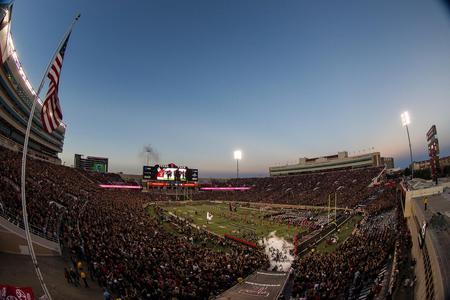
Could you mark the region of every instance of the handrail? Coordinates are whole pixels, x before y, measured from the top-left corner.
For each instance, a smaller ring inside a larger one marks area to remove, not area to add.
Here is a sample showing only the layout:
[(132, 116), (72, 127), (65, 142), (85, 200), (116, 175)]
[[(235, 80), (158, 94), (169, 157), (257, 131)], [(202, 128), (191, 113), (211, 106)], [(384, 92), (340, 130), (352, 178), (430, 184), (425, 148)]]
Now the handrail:
[[(10, 223), (15, 225), (21, 229), (24, 230), (24, 226), (23, 221), (16, 216), (9, 212), (5, 209), (1, 210), (0, 211), (0, 216), (7, 220)], [(52, 237), (47, 235), (42, 229), (32, 224), (30, 224), (30, 232), (40, 237), (53, 242), (58, 243), (59, 243), (59, 238)]]

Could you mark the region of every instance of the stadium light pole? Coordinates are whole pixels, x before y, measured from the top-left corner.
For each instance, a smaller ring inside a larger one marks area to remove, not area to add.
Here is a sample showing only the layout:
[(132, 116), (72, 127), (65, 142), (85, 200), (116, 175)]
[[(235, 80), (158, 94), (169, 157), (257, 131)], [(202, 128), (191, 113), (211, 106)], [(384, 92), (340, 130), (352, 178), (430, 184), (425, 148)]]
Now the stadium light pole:
[(408, 139), (410, 155), (410, 161), (411, 175), (411, 179), (415, 178), (414, 177), (413, 160), (411, 143), (410, 138), (409, 130), (408, 126), (410, 123), (410, 117), (408, 111), (406, 111), (401, 114), (401, 116), (402, 126), (406, 128), (407, 135)]
[(235, 151), (234, 152), (234, 158), (236, 161), (237, 171), (236, 169), (237, 178), (239, 178), (239, 160), (243, 159), (242, 158), (242, 152), (241, 150), (237, 150)]

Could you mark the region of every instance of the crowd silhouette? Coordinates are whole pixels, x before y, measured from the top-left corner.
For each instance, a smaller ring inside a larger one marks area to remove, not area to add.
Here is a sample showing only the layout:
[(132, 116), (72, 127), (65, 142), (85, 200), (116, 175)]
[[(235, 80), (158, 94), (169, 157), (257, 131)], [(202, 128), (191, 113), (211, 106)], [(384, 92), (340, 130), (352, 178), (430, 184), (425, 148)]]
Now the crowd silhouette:
[[(85, 270), (73, 269), (78, 275), (87, 271), (90, 277), (122, 299), (170, 299), (174, 297), (186, 299), (206, 299), (219, 293), (235, 284), (238, 278), (244, 277), (266, 264), (267, 260), (261, 252), (236, 243), (226, 242), (213, 235), (207, 235), (184, 224), (179, 224), (180, 235), (176, 235), (165, 230), (158, 217), (151, 218), (147, 209), (143, 207), (154, 200), (153, 195), (132, 190), (111, 190), (98, 188), (96, 183), (86, 172), (29, 159), (27, 170), (27, 208), (30, 218), (30, 223), (49, 237), (59, 237), (69, 256), (75, 261), (81, 260), (85, 262)], [(18, 189), (19, 185), (20, 155), (5, 149), (0, 150), (0, 182), (2, 189), (0, 201), (3, 211), (20, 223), (21, 215), (21, 204)], [(217, 249), (226, 246), (226, 252)]]
[[(368, 285), (372, 287), (367, 299), (372, 299), (379, 291), (379, 285), (374, 284), (380, 271), (384, 266), (388, 257), (394, 254), (394, 248), (399, 236), (399, 228), (405, 229), (404, 221), (399, 209), (395, 200), (395, 190), (387, 189), (381, 192), (367, 206), (363, 220), (358, 224), (349, 238), (341, 243), (336, 250), (330, 253), (313, 251), (302, 257), (297, 258), (293, 265), (295, 272), (295, 281), (293, 291), (293, 299), (357, 299), (361, 289)], [(406, 231), (402, 231), (401, 240), (407, 236)]]
[[(268, 267), (268, 260), (263, 251), (225, 240), (194, 227), (188, 222), (167, 216), (152, 202), (169, 199), (162, 195), (155, 195), (134, 190), (115, 190), (98, 188), (98, 183), (119, 182), (117, 175), (100, 175), (35, 160), (28, 158), (27, 171), (27, 208), (30, 224), (45, 237), (58, 240), (73, 261), (83, 261), (85, 267), (66, 269), (66, 279), (72, 280), (71, 272), (77, 272), (76, 276), (86, 279), (87, 274), (101, 286), (123, 299), (206, 299), (217, 295), (256, 270)], [(362, 169), (308, 174), (288, 177), (232, 179), (225, 182), (211, 182), (216, 186), (250, 186), (251, 190), (244, 192), (201, 192), (194, 194), (196, 199), (222, 200), (315, 205), (328, 205), (328, 194), (337, 192), (342, 202), (338, 205), (353, 208), (363, 203), (364, 217), (349, 238), (338, 245), (336, 251), (329, 253), (312, 252), (295, 260), (293, 265), (294, 275), (293, 298), (319, 299), (352, 298), (363, 287), (373, 283), (386, 259), (395, 252), (401, 263), (409, 244), (398, 244), (398, 234), (409, 235), (395, 200), (395, 191), (383, 186), (368, 187), (382, 168), (366, 168)], [(20, 198), (20, 154), (0, 147), (0, 210), (3, 216), (21, 226), (22, 210)], [(282, 210), (267, 216), (269, 220), (296, 225), (315, 224), (312, 231), (326, 224), (326, 217), (313, 210), (296, 212)], [(373, 295), (378, 292), (374, 284)], [(171, 224), (171, 230), (167, 230), (167, 224)]]
[(202, 200), (221, 200), (238, 201), (257, 202), (278, 203), (300, 205), (328, 205), (328, 195), (338, 193), (337, 201), (345, 201), (345, 203), (337, 202), (340, 207), (344, 206), (353, 207), (362, 199), (370, 195), (373, 191), (368, 186), (377, 175), (382, 171), (382, 167), (354, 169), (305, 174), (301, 175), (255, 178), (243, 178), (220, 181), (212, 179), (210, 185), (216, 187), (250, 187), (250, 189), (245, 191), (203, 191), (195, 195), (195, 199)]

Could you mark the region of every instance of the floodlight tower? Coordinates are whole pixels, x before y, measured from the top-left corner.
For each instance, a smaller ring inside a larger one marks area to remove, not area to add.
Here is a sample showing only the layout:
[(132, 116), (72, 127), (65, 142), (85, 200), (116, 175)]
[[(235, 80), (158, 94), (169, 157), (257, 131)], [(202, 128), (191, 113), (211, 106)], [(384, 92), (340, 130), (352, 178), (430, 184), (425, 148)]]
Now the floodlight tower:
[(243, 159), (242, 158), (242, 152), (241, 150), (237, 150), (235, 151), (234, 152), (234, 158), (236, 161), (237, 171), (236, 169), (237, 178), (239, 178), (239, 160)]
[(410, 153), (410, 161), (411, 175), (411, 179), (413, 179), (414, 172), (413, 165), (412, 147), (411, 146), (410, 136), (408, 126), (410, 123), (410, 117), (408, 111), (406, 111), (401, 114), (401, 115), (402, 126), (406, 128), (408, 140)]

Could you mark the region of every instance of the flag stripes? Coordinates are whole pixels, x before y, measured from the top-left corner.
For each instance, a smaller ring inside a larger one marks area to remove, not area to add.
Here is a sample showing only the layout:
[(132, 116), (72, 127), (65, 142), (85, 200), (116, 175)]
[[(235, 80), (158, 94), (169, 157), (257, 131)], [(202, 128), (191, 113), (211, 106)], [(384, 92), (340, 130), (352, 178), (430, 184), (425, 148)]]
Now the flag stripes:
[(63, 117), (59, 101), (58, 92), (59, 87), (59, 83), (61, 72), (64, 55), (70, 35), (70, 32), (66, 39), (57, 53), (53, 62), (48, 72), (47, 76), (50, 81), (49, 86), (42, 109), (41, 114), (41, 119), (44, 129), (49, 133), (53, 132), (62, 122)]

